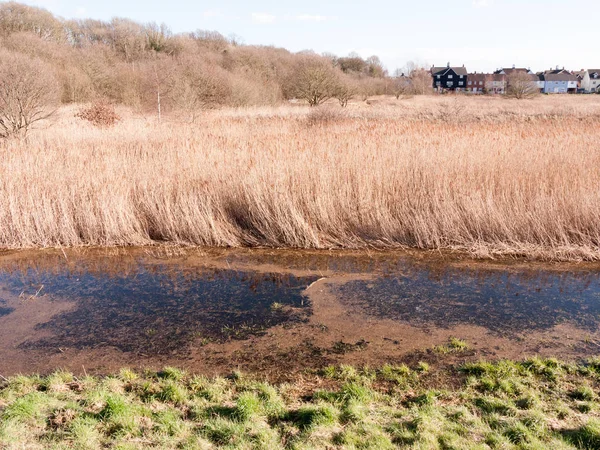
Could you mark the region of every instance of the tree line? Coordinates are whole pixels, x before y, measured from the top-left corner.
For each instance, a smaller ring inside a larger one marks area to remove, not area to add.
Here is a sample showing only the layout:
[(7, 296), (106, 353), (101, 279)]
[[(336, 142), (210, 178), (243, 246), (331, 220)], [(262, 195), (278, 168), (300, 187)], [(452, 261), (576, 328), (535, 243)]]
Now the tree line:
[[(243, 45), (237, 37), (227, 38), (217, 32), (200, 30), (196, 32), (173, 34), (167, 26), (154, 23), (144, 24), (122, 18), (103, 21), (89, 19), (77, 20), (64, 20), (43, 9), (12, 2), (0, 3), (0, 58), (3, 62), (0, 71), (0, 109), (9, 108), (16, 89), (25, 90), (28, 85), (35, 91), (38, 103), (83, 103), (100, 99), (142, 110), (150, 110), (160, 115), (166, 111), (183, 111), (192, 118), (201, 110), (222, 106), (273, 105), (292, 98), (303, 99), (311, 105), (317, 105), (331, 98), (337, 98), (343, 107), (354, 95), (366, 98), (370, 95), (420, 93), (405, 77), (390, 77), (377, 56), (364, 59), (355, 53), (342, 58), (329, 54), (319, 55), (311, 51), (293, 53), (279, 47)], [(8, 123), (0, 121), (0, 133), (7, 133), (6, 129), (17, 125)], [(44, 116), (46, 111), (36, 111), (36, 117)]]

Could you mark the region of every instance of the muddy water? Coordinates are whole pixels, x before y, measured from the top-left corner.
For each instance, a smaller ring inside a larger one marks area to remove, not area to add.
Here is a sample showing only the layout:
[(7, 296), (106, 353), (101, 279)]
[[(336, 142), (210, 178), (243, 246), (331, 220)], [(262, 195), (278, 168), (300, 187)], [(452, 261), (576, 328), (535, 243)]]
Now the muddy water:
[[(124, 366), (157, 368), (169, 364), (207, 373), (227, 373), (237, 369), (281, 377), (298, 370), (339, 363), (375, 364), (423, 361), (449, 363), (459, 360), (537, 355), (579, 359), (600, 353), (600, 266), (530, 263), (509, 261), (490, 263), (426, 253), (352, 253), (212, 250), (132, 249), (116, 250), (9, 252), (0, 255), (0, 374), (46, 372), (59, 368), (88, 373), (108, 372)], [(458, 354), (444, 355), (431, 349), (447, 342), (451, 336), (465, 339), (472, 349)]]

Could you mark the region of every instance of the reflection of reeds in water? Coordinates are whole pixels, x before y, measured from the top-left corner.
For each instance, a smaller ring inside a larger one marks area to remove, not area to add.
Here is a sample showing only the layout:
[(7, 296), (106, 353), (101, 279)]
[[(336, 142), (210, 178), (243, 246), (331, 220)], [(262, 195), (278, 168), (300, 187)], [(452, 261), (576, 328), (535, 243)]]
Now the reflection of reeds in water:
[(127, 276), (97, 273), (54, 273), (32, 270), (26, 275), (16, 273), (12, 276), (5, 273), (0, 279), (4, 287), (16, 292), (45, 282), (45, 293), (54, 298), (68, 299), (76, 304), (74, 309), (54, 317), (38, 327), (52, 332), (52, 338), (22, 343), (21, 348), (53, 348), (59, 346), (83, 349), (109, 345), (127, 351), (142, 353), (149, 352), (161, 354), (177, 351), (187, 351), (188, 343), (195, 341), (203, 345), (211, 341), (221, 341), (231, 339), (244, 339), (252, 335), (259, 335), (272, 326), (306, 320), (311, 311), (310, 303), (303, 298), (302, 291), (315, 277), (298, 278), (288, 274), (241, 272), (220, 269), (197, 271), (171, 267), (167, 268), (156, 266), (147, 271), (142, 267)]
[(459, 99), (465, 105), (448, 121), (435, 116), (441, 104), (421, 100), (402, 110), (381, 105), (370, 111), (355, 110), (343, 120), (328, 125), (307, 127), (304, 116), (295, 110), (273, 110), (273, 116), (226, 111), (207, 114), (201, 126), (192, 128), (183, 125), (151, 126), (130, 118), (111, 130), (94, 130), (65, 117), (49, 130), (33, 135), (29, 141), (9, 142), (0, 153), (0, 246), (13, 247), (144, 244), (162, 242), (214, 246), (258, 246), (319, 248), (411, 247), (464, 249), (481, 256), (504, 253), (563, 259), (599, 259), (600, 163), (598, 120), (592, 117), (596, 100), (564, 99), (570, 104), (561, 110), (554, 100), (519, 103)]

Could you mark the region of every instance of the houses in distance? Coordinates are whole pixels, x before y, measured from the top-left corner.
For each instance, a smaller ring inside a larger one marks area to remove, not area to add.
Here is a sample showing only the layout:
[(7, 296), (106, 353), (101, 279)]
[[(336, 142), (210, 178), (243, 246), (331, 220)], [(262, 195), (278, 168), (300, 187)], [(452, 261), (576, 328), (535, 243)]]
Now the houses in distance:
[(600, 69), (591, 69), (574, 72), (557, 68), (535, 73), (530, 68), (519, 68), (515, 67), (499, 69), (492, 73), (469, 73), (464, 66), (451, 66), (449, 62), (445, 67), (432, 67), (431, 72), (433, 87), (438, 92), (456, 91), (477, 94), (505, 94), (511, 79), (518, 75), (522, 81), (529, 79), (541, 93), (555, 94), (568, 93), (600, 93)]

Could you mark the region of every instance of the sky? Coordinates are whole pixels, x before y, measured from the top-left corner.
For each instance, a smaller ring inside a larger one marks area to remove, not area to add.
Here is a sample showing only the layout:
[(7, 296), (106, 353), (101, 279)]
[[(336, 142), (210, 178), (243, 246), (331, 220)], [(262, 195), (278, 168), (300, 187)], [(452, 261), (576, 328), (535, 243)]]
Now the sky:
[(500, 67), (527, 67), (539, 71), (558, 66), (573, 70), (600, 67), (600, 32), (598, 8), (586, 13), (579, 3), (557, 0), (373, 0), (369, 1), (335, 0), (331, 1), (219, 0), (192, 1), (186, 0), (94, 0), (27, 0), (23, 3), (43, 7), (64, 18), (89, 18), (109, 20), (113, 17), (125, 17), (141, 22), (165, 23), (174, 33), (199, 30), (215, 30), (226, 36), (235, 35), (245, 44), (271, 45), (295, 51), (312, 50), (318, 53), (328, 52), (343, 56), (355, 51), (363, 57), (378, 55), (391, 74), (411, 60), (427, 67), (434, 65), (465, 65), (470, 72), (488, 72)]

